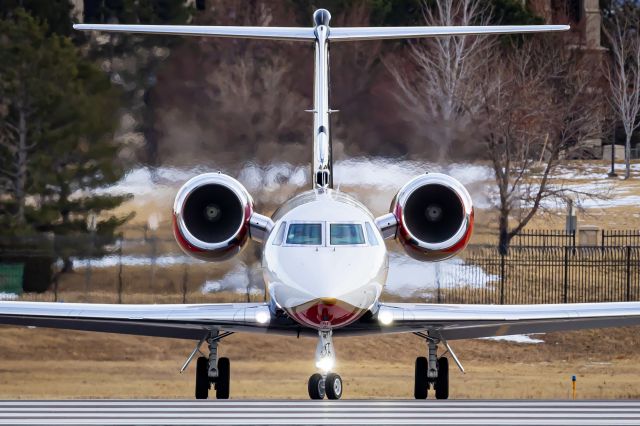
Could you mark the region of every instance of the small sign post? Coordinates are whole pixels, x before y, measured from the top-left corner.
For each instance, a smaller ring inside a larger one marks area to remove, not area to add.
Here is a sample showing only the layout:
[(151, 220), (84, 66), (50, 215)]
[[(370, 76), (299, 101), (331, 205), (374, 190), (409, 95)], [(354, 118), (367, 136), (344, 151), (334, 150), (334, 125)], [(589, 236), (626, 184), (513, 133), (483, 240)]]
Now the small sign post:
[(576, 398), (576, 375), (572, 375), (572, 379), (571, 377), (572, 383), (572, 399), (575, 400)]

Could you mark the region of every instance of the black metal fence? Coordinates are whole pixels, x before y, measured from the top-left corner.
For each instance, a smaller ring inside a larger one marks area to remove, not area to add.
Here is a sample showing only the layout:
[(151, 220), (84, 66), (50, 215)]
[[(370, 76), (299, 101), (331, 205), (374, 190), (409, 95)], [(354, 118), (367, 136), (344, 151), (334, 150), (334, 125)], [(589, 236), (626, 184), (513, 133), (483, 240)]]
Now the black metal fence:
[(554, 230), (524, 230), (512, 238), (511, 245), (516, 246), (539, 246), (543, 247), (552, 246), (576, 246), (576, 231)]
[(502, 255), (492, 246), (471, 246), (462, 256), (463, 261), (458, 263), (445, 274), (439, 274), (440, 279), (428, 294), (427, 299), (434, 302), (448, 303), (520, 304), (625, 301), (640, 300), (640, 247), (632, 246), (610, 247), (576, 247), (572, 246), (540, 247), (513, 246), (507, 255)]
[(640, 246), (640, 230), (601, 230), (601, 244), (603, 247), (612, 246)]
[[(147, 236), (143, 238), (99, 242), (100, 248), (92, 247), (91, 236), (75, 241), (28, 242), (13, 248), (9, 245), (0, 246), (0, 292), (14, 292), (19, 281), (27, 293), (22, 298), (33, 300), (53, 300), (128, 303), (169, 303), (264, 300), (265, 294), (255, 250), (247, 250), (233, 263), (211, 264), (196, 261), (181, 253), (172, 239)], [(611, 245), (619, 235), (616, 231), (607, 234), (607, 244), (586, 247), (574, 245), (575, 235), (563, 235), (559, 232), (549, 232), (524, 241), (547, 244), (530, 246), (513, 244), (507, 255), (501, 255), (494, 245), (471, 245), (456, 258), (432, 265), (436, 272), (428, 276), (425, 268), (424, 286), (411, 296), (418, 296), (423, 302), (446, 303), (518, 304), (623, 301), (640, 300), (640, 245)], [(65, 259), (72, 262), (73, 273), (63, 273)], [(622, 242), (631, 241), (635, 231), (625, 231)], [(572, 237), (570, 244), (558, 245), (553, 241), (566, 241)], [(37, 251), (29, 251), (29, 244), (40, 247)], [(410, 297), (405, 293), (400, 297)]]

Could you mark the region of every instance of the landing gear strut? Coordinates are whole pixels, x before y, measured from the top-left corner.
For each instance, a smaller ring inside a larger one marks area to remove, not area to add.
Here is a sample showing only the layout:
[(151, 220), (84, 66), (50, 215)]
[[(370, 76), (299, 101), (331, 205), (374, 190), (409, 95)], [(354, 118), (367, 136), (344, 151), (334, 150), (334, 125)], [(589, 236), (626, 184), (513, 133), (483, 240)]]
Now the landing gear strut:
[[(437, 353), (437, 347), (441, 340), (419, 333), (415, 333), (419, 336), (425, 338), (428, 345), (428, 358), (424, 357), (420, 357), (416, 358), (415, 369), (414, 396), (417, 399), (426, 399), (427, 397), (429, 388), (434, 388), (436, 399), (448, 399), (449, 395), (449, 369), (448, 358), (442, 356), (438, 358)], [(448, 346), (445, 341), (448, 350), (453, 355)]]
[(221, 338), (232, 333), (226, 333), (220, 336), (217, 331), (213, 331), (206, 339), (209, 347), (209, 357), (202, 356), (197, 359), (196, 372), (195, 395), (196, 399), (207, 399), (213, 383), (216, 393), (216, 399), (228, 399), (230, 390), (230, 359), (225, 357), (218, 358), (218, 344)]
[(341, 377), (338, 374), (329, 372), (334, 367), (335, 361), (335, 354), (333, 346), (331, 330), (320, 330), (318, 343), (316, 351), (316, 365), (322, 372), (313, 374), (309, 379), (308, 384), (308, 391), (310, 398), (318, 400), (323, 399), (325, 396), (329, 399), (336, 400), (341, 398), (343, 386)]

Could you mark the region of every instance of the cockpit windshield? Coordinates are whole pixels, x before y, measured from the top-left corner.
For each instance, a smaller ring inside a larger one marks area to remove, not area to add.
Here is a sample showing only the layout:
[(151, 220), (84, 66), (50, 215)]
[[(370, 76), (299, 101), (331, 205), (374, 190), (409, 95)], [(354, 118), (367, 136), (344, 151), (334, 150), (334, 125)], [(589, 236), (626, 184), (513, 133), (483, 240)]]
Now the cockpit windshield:
[(322, 245), (322, 225), (319, 223), (293, 223), (289, 225), (286, 241), (286, 244), (311, 245)]
[(330, 245), (356, 245), (365, 244), (364, 234), (361, 224), (347, 223), (332, 223), (330, 226)]

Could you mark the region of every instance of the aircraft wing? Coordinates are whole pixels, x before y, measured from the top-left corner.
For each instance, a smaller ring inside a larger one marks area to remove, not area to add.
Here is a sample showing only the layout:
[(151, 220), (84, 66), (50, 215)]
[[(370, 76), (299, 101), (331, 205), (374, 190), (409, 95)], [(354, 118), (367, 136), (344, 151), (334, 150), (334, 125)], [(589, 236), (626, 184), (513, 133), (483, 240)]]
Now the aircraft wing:
[(266, 303), (184, 304), (129, 305), (125, 304), (62, 303), (48, 302), (28, 302), (2, 301), (0, 305), (0, 324), (29, 326), (151, 336), (191, 339), (200, 339), (211, 329), (223, 329), (227, 331), (238, 331), (264, 333), (268, 327), (270, 312)]
[(386, 332), (429, 331), (431, 335), (438, 335), (447, 340), (463, 339), (572, 330), (640, 325), (640, 302), (617, 302), (611, 303), (542, 304), (536, 305), (490, 305), (444, 304), (381, 303), (377, 318), (387, 320), (388, 325), (382, 325), (379, 331)]

